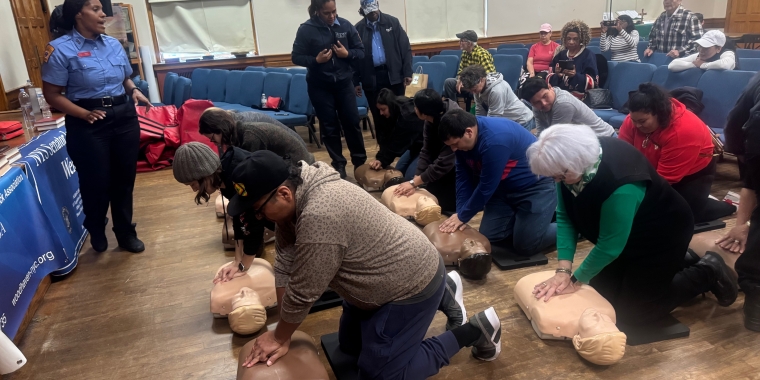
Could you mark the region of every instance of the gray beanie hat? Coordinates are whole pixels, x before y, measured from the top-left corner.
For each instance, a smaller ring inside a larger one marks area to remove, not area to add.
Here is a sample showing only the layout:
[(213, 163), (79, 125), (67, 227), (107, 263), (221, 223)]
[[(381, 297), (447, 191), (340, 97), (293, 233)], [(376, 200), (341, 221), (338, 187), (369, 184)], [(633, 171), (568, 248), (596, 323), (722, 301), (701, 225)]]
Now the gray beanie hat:
[(220, 168), (221, 164), (219, 156), (207, 145), (199, 142), (190, 142), (181, 146), (176, 150), (173, 165), (173, 173), (176, 180), (181, 183), (188, 183), (209, 176), (215, 172)]

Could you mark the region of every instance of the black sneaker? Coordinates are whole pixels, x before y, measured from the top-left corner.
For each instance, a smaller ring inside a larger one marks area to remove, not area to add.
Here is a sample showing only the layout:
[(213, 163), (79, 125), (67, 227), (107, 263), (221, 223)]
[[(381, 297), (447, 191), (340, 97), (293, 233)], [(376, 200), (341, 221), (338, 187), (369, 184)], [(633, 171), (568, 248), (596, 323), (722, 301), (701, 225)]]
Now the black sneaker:
[(725, 307), (729, 306), (734, 303), (738, 295), (738, 285), (731, 271), (725, 263), (721, 256), (714, 252), (707, 252), (694, 266), (704, 266), (709, 268), (713, 274), (711, 281), (710, 291), (716, 296), (719, 305)]
[(477, 359), (485, 361), (492, 361), (499, 357), (501, 349), (501, 326), (500, 321), (493, 307), (491, 307), (477, 314), (470, 318), (469, 323), (479, 329), (482, 333), (481, 337), (474, 344), (471, 351), (473, 356)]
[(345, 166), (339, 166), (334, 168), (340, 174), (340, 178), (343, 179), (347, 178), (347, 174), (345, 168)]
[(90, 239), (92, 247), (96, 252), (102, 253), (108, 249), (108, 241), (104, 231), (95, 232), (90, 230)]
[(145, 248), (144, 243), (135, 236), (137, 235), (126, 235), (128, 236), (119, 237), (117, 238), (119, 247), (129, 252), (136, 253), (144, 252)]
[(743, 307), (745, 328), (752, 331), (760, 332), (760, 285), (744, 283), (743, 281), (742, 288), (745, 294), (744, 306)]
[(444, 293), (441, 303), (441, 310), (447, 317), (446, 331), (447, 331), (463, 325), (467, 323), (466, 317), (466, 312), (462, 297), (463, 288), (461, 279), (459, 275), (456, 271), (451, 271), (445, 278), (446, 281)]

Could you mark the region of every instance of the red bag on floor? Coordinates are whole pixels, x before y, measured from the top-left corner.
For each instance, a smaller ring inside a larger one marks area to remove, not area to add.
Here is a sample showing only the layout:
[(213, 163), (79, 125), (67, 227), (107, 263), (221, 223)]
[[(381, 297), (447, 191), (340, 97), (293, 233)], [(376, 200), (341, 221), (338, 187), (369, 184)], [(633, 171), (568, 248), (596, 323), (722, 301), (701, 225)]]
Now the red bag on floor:
[(0, 141), (9, 140), (23, 134), (22, 123), (17, 121), (0, 121)]
[(189, 142), (196, 141), (208, 145), (213, 151), (218, 153), (218, 147), (207, 138), (199, 133), (199, 121), (202, 114), (205, 110), (214, 106), (212, 102), (208, 100), (200, 100), (190, 99), (183, 104), (178, 113), (179, 124), (180, 146)]
[(174, 150), (179, 146), (179, 142), (177, 128), (178, 123), (177, 114), (177, 108), (173, 105), (152, 108), (146, 112), (145, 107), (137, 107), (139, 121), (141, 130), (140, 137), (140, 151), (138, 161), (138, 172), (152, 171), (162, 169), (170, 165), (174, 155)]

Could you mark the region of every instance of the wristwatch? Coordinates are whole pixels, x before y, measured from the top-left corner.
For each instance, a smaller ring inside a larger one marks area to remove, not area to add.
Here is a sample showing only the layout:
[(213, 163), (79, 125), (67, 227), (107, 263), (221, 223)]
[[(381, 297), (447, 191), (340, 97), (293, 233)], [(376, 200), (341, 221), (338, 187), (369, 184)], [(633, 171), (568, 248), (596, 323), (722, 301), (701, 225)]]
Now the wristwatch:
[(238, 270), (241, 272), (245, 272), (247, 269), (242, 262), (242, 261), (238, 263)]
[(414, 181), (415, 180), (410, 180), (409, 183), (411, 186), (416, 188)]

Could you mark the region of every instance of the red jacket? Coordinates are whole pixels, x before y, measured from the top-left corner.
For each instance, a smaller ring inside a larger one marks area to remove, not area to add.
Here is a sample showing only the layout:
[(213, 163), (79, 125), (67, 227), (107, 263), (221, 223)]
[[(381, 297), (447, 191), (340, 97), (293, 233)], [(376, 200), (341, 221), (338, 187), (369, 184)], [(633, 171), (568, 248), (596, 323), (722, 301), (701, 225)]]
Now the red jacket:
[(665, 128), (659, 128), (649, 136), (649, 141), (644, 145), (647, 136), (635, 127), (629, 114), (625, 120), (619, 131), (619, 138), (631, 144), (638, 150), (643, 153), (659, 174), (671, 184), (680, 182), (684, 177), (695, 173), (706, 167), (712, 161), (713, 145), (711, 135), (706, 124), (676, 99), (672, 99), (673, 107), (672, 122)]

